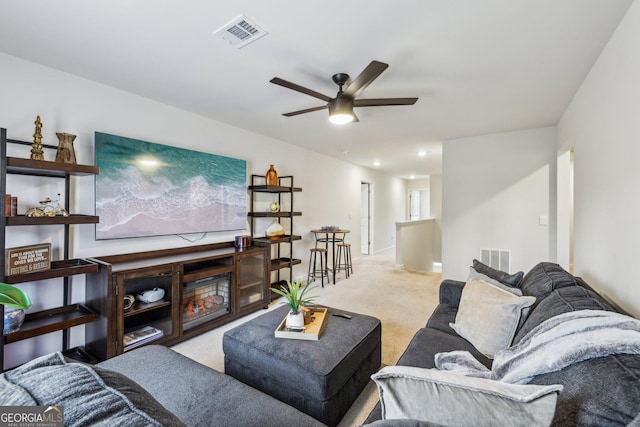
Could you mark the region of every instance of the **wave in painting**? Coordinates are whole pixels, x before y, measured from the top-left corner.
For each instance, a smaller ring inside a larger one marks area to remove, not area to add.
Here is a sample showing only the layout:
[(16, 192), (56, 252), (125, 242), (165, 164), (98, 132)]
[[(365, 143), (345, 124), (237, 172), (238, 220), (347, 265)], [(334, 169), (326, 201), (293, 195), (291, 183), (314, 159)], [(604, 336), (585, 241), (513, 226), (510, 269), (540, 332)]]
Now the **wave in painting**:
[[(170, 152), (174, 157), (181, 151), (187, 151), (192, 157), (194, 153), (215, 158), (217, 168), (210, 161), (202, 165), (207, 168), (193, 167), (193, 161), (169, 160), (166, 152), (159, 160), (159, 170), (146, 170), (124, 156), (119, 156), (118, 164), (109, 163), (102, 158), (101, 173), (96, 179), (96, 214), (101, 218), (96, 227), (96, 239), (106, 239), (175, 234), (184, 234), (211, 231), (237, 230), (246, 228), (246, 169), (238, 171), (236, 163), (246, 165), (243, 161), (179, 149), (171, 147)], [(96, 138), (97, 154), (98, 148), (107, 149)], [(229, 172), (233, 165), (236, 176)]]

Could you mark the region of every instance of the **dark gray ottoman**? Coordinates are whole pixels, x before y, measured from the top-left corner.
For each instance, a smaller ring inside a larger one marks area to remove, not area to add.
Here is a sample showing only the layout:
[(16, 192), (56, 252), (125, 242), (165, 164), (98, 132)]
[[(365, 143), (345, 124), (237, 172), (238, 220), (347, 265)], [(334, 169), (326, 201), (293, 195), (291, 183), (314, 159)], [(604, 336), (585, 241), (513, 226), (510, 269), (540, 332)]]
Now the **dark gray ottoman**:
[(318, 341), (308, 341), (291, 339), (275, 338), (273, 333), (288, 312), (288, 306), (282, 306), (226, 332), (223, 338), (223, 349), (225, 356), (225, 373), (292, 406), (330, 426), (337, 425), (373, 375), (381, 366), (381, 325), (379, 320), (373, 317), (349, 312), (353, 317), (350, 321), (330, 314), (345, 311), (329, 308), (322, 334)]

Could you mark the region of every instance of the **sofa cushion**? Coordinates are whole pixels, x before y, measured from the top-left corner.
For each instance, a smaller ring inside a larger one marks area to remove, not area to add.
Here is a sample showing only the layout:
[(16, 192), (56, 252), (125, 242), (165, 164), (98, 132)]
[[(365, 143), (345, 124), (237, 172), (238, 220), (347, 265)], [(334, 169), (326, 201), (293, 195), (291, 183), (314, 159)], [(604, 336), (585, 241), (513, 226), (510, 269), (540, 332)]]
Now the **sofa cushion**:
[(498, 351), (510, 346), (516, 332), (521, 316), (523, 308), (531, 306), (536, 300), (532, 297), (519, 297), (502, 289), (480, 280), (471, 280), (465, 285), (459, 309), (452, 327), (459, 335), (473, 344), (481, 353), (490, 358)]
[(435, 354), (443, 352), (447, 352), (455, 350), (465, 350), (470, 352), (476, 359), (489, 368), (491, 368), (492, 360), (488, 358), (481, 353), (468, 341), (458, 335), (454, 332), (449, 333), (431, 328), (421, 328), (414, 336), (397, 363), (399, 365), (420, 367), (423, 368), (435, 368)]
[(451, 334), (456, 334), (455, 330), (451, 327), (451, 323), (455, 322), (455, 318), (457, 314), (458, 310), (456, 307), (448, 306), (450, 305), (439, 304), (434, 310), (427, 322), (426, 327), (431, 328)]
[(474, 259), (472, 264), (472, 268), (477, 272), (483, 274), (501, 282), (507, 285), (514, 287), (519, 287), (525, 273), (521, 271), (512, 274), (499, 270), (497, 270), (481, 262), (476, 259)]
[(514, 286), (508, 285), (490, 277), (484, 274), (477, 272), (473, 267), (469, 267), (469, 274), (467, 280), (482, 280), (487, 282), (504, 290), (514, 294), (514, 295), (521, 296), (523, 295), (521, 290)]
[(31, 403), (24, 402), (21, 404), (61, 406), (64, 408), (64, 426), (83, 426), (103, 423), (107, 420), (110, 425), (127, 426), (183, 426), (184, 424), (155, 400), (152, 396), (135, 382), (118, 373), (80, 363), (69, 362), (58, 352), (38, 358), (0, 376), (0, 397), (2, 405), (15, 404), (15, 399), (6, 394), (12, 394), (19, 390), (22, 397), (29, 395), (32, 399)]
[(547, 297), (541, 300), (531, 312), (525, 321), (517, 332), (513, 342), (514, 345), (520, 342), (525, 335), (543, 322), (557, 315), (572, 311), (583, 310), (601, 310), (616, 311), (601, 297), (596, 293), (581, 286), (571, 286), (560, 288), (551, 292)]
[(162, 404), (190, 427), (231, 426), (255, 427), (288, 425), (313, 426), (323, 426), (320, 422), (290, 406), (283, 403), (229, 376), (201, 364), (169, 348), (158, 345), (147, 345), (99, 363), (99, 366), (121, 373), (134, 380), (147, 390)]
[(445, 425), (465, 426), (492, 425), (500, 418), (500, 425), (520, 426), (549, 425), (555, 412), (557, 393), (562, 390), (562, 386), (516, 385), (487, 379), (468, 377), (445, 371), (401, 366), (387, 366), (371, 377), (378, 387), (383, 419), (418, 419)]
[(590, 359), (570, 366), (560, 371), (541, 375), (534, 377), (530, 384), (546, 385), (551, 384), (563, 384), (564, 390), (560, 393), (556, 407), (556, 412), (552, 425), (556, 427), (573, 426), (630, 426), (635, 417), (640, 413), (640, 355), (612, 355), (606, 357)]
[(544, 298), (554, 290), (563, 287), (579, 285), (575, 277), (566, 271), (560, 265), (548, 262), (541, 262), (532, 268), (524, 277), (520, 286), (524, 295), (533, 296), (540, 300)]

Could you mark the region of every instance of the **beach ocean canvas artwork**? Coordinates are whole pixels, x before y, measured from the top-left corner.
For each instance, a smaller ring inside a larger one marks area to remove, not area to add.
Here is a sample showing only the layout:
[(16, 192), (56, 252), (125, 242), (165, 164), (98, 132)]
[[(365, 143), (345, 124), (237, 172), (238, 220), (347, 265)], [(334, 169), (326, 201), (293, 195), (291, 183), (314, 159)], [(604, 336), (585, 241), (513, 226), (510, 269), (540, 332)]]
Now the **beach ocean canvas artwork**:
[(234, 158), (211, 154), (97, 132), (95, 132), (95, 158), (101, 172), (96, 177), (96, 214), (101, 219), (96, 226), (96, 240), (212, 232), (245, 229), (247, 212), (246, 201), (246, 161)]

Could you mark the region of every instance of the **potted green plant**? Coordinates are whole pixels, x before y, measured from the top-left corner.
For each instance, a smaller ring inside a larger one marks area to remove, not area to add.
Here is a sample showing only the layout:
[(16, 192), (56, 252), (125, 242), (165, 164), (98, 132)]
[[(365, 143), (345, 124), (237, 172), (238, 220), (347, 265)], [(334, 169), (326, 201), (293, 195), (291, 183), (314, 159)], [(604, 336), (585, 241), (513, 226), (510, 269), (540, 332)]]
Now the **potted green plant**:
[(309, 296), (308, 292), (316, 287), (310, 285), (312, 281), (307, 282), (306, 286), (302, 287), (300, 279), (293, 282), (287, 281), (287, 286), (281, 286), (280, 289), (272, 288), (270, 289), (275, 293), (284, 297), (289, 305), (290, 309), (286, 319), (286, 327), (292, 329), (304, 329), (304, 314), (301, 308), (312, 303), (317, 296)]
[(24, 321), (25, 315), (24, 310), (32, 306), (32, 302), (29, 296), (22, 290), (14, 286), (0, 282), (0, 304), (5, 305), (4, 314), (4, 323), (3, 330), (5, 335), (19, 330)]

